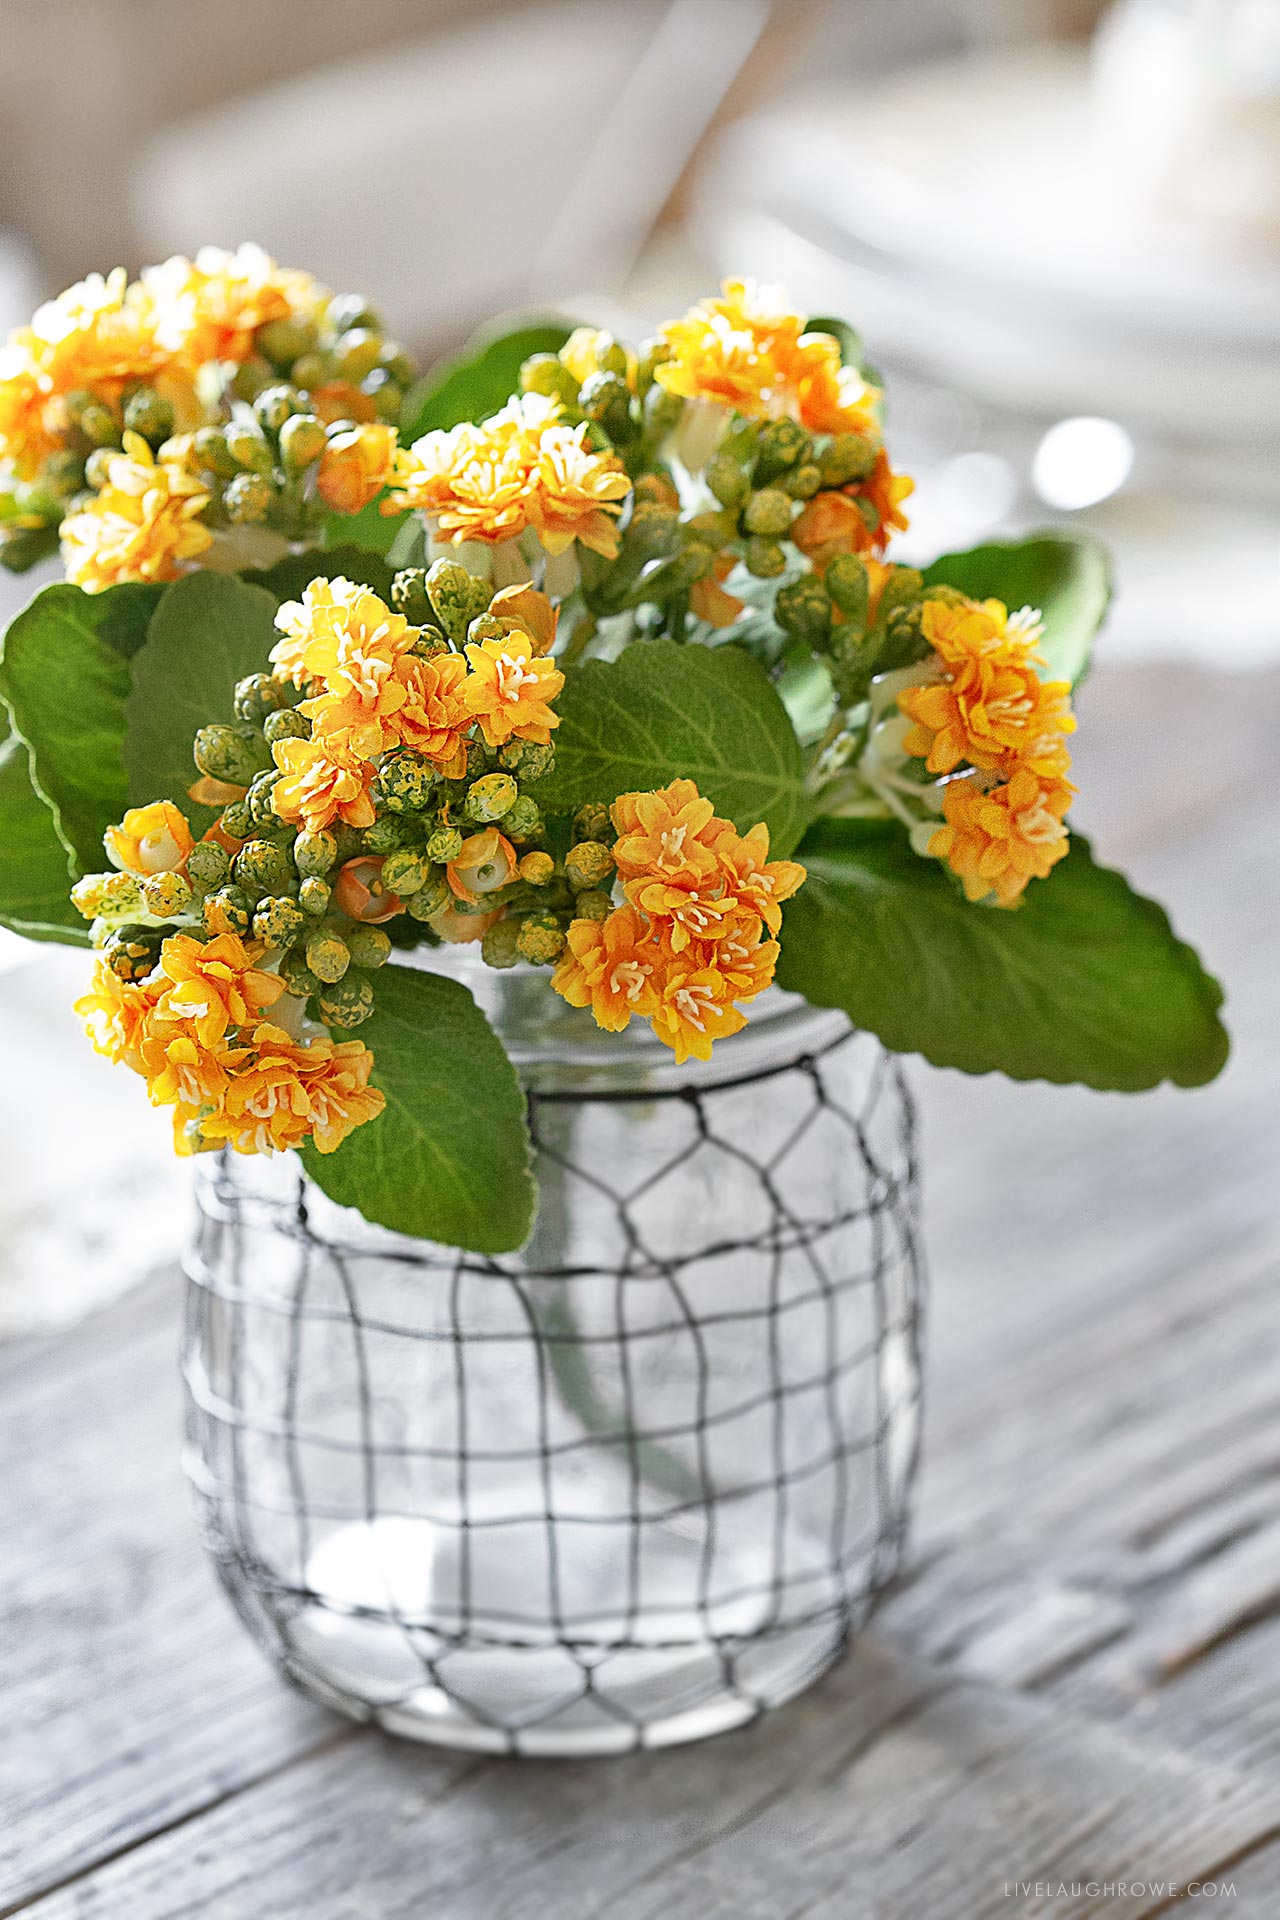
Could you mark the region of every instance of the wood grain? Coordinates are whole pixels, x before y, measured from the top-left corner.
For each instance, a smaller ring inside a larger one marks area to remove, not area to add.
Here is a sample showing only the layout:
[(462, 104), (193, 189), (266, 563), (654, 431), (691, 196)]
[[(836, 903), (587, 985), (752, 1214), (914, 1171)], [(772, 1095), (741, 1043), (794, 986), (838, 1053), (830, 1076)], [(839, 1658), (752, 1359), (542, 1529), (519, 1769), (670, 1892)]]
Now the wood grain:
[[(926, 1451), (912, 1564), (852, 1657), (824, 1686), (754, 1727), (699, 1748), (594, 1764), (506, 1763), (414, 1750), (329, 1718), (284, 1690), (241, 1635), (200, 1556), (176, 1467), (176, 1284), (167, 1275), (66, 1336), (0, 1351), (0, 1434), (4, 1450), (0, 1912), (74, 1920), (294, 1920), (527, 1920), (682, 1920), (981, 1920), (1012, 1914), (1153, 1917), (1185, 1904), (1160, 1886), (1219, 1875), (1237, 1888), (1222, 1911), (1264, 1920), (1280, 1910), (1280, 1378), (1276, 964), (1280, 799), (1265, 778), (1280, 723), (1280, 680), (1136, 669), (1101, 673), (1084, 694), (1080, 815), (1099, 849), (1164, 898), (1226, 976), (1236, 1056), (1214, 1088), (1131, 1100), (921, 1072), (933, 1293)], [(1053, 1900), (1017, 1889), (1036, 1882), (1143, 1883), (1144, 1894), (1084, 1893)]]

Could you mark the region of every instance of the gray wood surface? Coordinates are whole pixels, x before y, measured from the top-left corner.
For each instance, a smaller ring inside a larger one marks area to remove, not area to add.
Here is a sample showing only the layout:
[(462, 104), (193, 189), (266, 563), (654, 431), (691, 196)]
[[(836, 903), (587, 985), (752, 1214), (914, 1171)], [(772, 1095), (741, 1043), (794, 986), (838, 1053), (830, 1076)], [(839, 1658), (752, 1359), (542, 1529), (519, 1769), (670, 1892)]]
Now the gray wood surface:
[(1236, 1057), (1215, 1088), (1132, 1100), (919, 1072), (933, 1284), (925, 1461), (910, 1565), (849, 1660), (811, 1694), (749, 1729), (694, 1749), (586, 1764), (498, 1762), (404, 1747), (314, 1709), (280, 1684), (240, 1632), (201, 1559), (177, 1466), (176, 1277), (165, 1273), (69, 1333), (0, 1349), (0, 1601), (0, 1912), (47, 1920), (400, 1920), (523, 1920), (552, 1913), (560, 1920), (980, 1920), (1013, 1914), (1146, 1917), (1182, 1909), (1191, 1880), (1232, 1883), (1208, 1910), (1268, 1920), (1280, 1911), (1280, 1326), (1274, 1300), (1280, 1238), (1277, 976), (1280, 680), (1141, 668), (1099, 673), (1082, 696), (1079, 817), (1104, 853), (1171, 903), (1179, 929), (1203, 944), (1227, 982)]

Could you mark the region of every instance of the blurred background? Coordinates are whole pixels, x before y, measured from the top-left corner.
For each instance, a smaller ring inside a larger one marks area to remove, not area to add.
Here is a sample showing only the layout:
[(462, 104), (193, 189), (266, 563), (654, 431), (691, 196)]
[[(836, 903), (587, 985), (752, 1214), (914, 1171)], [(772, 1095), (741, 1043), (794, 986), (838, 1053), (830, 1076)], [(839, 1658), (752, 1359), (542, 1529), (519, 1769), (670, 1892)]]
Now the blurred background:
[[(1058, 518), (1095, 528), (1116, 549), (1121, 593), (1103, 645), (1103, 660), (1213, 669), (1248, 678), (1280, 660), (1280, 0), (505, 0), (0, 0), (0, 323), (6, 328), (83, 272), (251, 238), (338, 289), (360, 290), (428, 363), (500, 310), (557, 309), (640, 337), (728, 271), (787, 282), (800, 308), (852, 319), (887, 377), (894, 462), (918, 479), (902, 560)], [(48, 1095), (76, 1166), (96, 1169), (73, 1209), (29, 1108), (0, 1132), (9, 1178), (0, 1210), (0, 1333), (68, 1319), (173, 1252), (185, 1217), (185, 1179), (169, 1158), (166, 1122), (88, 1055), (66, 1011), (83, 959), (7, 939), (0, 1041), (19, 1080), (47, 1086), (50, 1059), (64, 1076)], [(28, 597), (32, 577), (0, 581), (0, 618)]]

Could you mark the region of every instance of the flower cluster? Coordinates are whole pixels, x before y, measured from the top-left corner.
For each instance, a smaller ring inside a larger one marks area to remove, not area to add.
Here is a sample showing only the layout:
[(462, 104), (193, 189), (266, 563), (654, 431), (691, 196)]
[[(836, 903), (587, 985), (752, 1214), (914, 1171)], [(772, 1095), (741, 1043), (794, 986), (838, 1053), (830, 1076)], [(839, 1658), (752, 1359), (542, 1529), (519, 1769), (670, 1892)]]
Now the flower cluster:
[[(312, 1141), (322, 1153), (332, 1152), (353, 1128), (378, 1115), (385, 1097), (368, 1083), (374, 1058), (359, 1041), (334, 1041), (319, 1028), (307, 1033), (302, 1001), (290, 995), (262, 940), (181, 928), (180, 919), (192, 904), (200, 854), (185, 818), (170, 802), (130, 811), (107, 835), (107, 852), (121, 864), (115, 874), (91, 876), (76, 887), (77, 904), (85, 911), (106, 910), (91, 985), (75, 1006), (97, 1051), (145, 1077), (152, 1102), (173, 1108), (175, 1145), (185, 1154), (226, 1144), (244, 1153), (279, 1150)], [(143, 917), (131, 923), (121, 917), (131, 911)]]
[(979, 604), (957, 596), (951, 600), (925, 599), (920, 626), (931, 652), (915, 684), (897, 691), (897, 706), (912, 724), (902, 743), (905, 753), (924, 759), (929, 774), (948, 776), (940, 791), (945, 823), (927, 837), (926, 851), (947, 861), (972, 901), (994, 896), (999, 906), (1014, 906), (1031, 878), (1043, 878), (1068, 849), (1064, 818), (1075, 790), (1066, 778), (1071, 760), (1065, 737), (1075, 729), (1068, 683), (1040, 680), (1034, 650), (1042, 629), (1037, 615), (1028, 608), (1012, 615), (995, 599)]
[(401, 403), (414, 366), (358, 298), (331, 296), (305, 273), (280, 268), (259, 248), (244, 245), (235, 254), (204, 248), (193, 261), (177, 256), (131, 283), (122, 269), (84, 281), (48, 303), (0, 349), (0, 509), (6, 565), (24, 567), (61, 541), (68, 579), (94, 592), (124, 580), (172, 580), (194, 563), (231, 567), (265, 563), (291, 543), (315, 540), (323, 512), (355, 513), (376, 497), (390, 475)]
[(552, 978), (552, 986), (574, 1007), (590, 1007), (599, 1026), (618, 1032), (634, 1017), (649, 1019), (656, 1035), (675, 1052), (677, 1063), (709, 1059), (714, 1041), (740, 1030), (747, 1020), (739, 1003), (752, 1001), (771, 982), (778, 954), (782, 904), (804, 882), (805, 869), (793, 861), (769, 861), (769, 830), (759, 824), (744, 836), (719, 816), (691, 779), (678, 779), (662, 790), (621, 795), (608, 811), (615, 835), (612, 856), (622, 900), (602, 915), (575, 918), (568, 929), (567, 949)]

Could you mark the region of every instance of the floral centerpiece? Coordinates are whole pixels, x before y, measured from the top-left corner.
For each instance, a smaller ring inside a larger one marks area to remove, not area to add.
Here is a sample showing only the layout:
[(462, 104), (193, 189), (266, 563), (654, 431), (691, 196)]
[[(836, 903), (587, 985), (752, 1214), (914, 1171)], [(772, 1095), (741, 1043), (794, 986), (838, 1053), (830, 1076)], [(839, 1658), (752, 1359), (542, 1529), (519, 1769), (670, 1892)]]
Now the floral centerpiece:
[(1110, 594), (1105, 556), (1090, 540), (1058, 533), (943, 556), (923, 571), (892, 557), (912, 489), (885, 446), (879, 385), (851, 328), (795, 314), (781, 293), (734, 280), (634, 350), (599, 330), (548, 326), (503, 336), (427, 382), (363, 304), (247, 248), (84, 281), (14, 334), (0, 363), (1, 559), (18, 568), (60, 548), (66, 571), (10, 624), (0, 670), (10, 729), (0, 765), (6, 860), (0, 912), (20, 933), (93, 947), (92, 981), (77, 1007), (95, 1047), (144, 1077), (151, 1100), (172, 1110), (178, 1152), (297, 1150), (330, 1196), (397, 1230), (495, 1254), (525, 1240), (535, 1209), (523, 1099), (514, 1071), (469, 992), (441, 971), (386, 964), (411, 947), (473, 943), (488, 966), (545, 968), (547, 991), (610, 1031), (643, 1020), (682, 1063), (739, 1031), (772, 981), (939, 1065), (1125, 1090), (1211, 1079), (1226, 1056), (1217, 989), (1156, 906), (1095, 860), (1070, 825), (1072, 698)]

